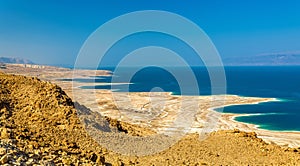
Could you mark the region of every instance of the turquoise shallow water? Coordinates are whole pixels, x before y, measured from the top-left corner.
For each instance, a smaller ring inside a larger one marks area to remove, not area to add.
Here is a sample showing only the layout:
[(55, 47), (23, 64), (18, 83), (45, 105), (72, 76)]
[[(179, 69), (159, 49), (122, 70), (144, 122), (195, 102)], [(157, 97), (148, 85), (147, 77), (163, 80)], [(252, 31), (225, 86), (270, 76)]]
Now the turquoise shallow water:
[[(264, 129), (282, 131), (300, 131), (300, 67), (293, 66), (289, 67), (285, 66), (286, 67), (226, 67), (225, 69), (227, 85), (227, 94), (232, 94), (244, 96), (263, 97), (268, 97), (281, 99), (279, 102), (271, 102), (254, 105), (242, 105), (225, 107), (223, 112), (230, 113), (235, 113), (254, 114), (251, 116), (247, 116), (237, 117), (236, 120), (239, 121), (258, 125)], [(137, 73), (133, 74), (134, 68), (124, 68), (114, 76), (117, 82), (126, 82), (126, 77), (131, 76), (130, 84), (128, 90), (125, 85), (117, 85), (111, 86), (107, 85), (95, 86), (85, 86), (81, 88), (112, 89), (116, 91), (144, 92), (148, 92), (152, 90), (156, 87), (160, 87), (163, 91), (171, 92), (176, 95), (210, 95), (212, 89), (207, 70), (203, 67), (192, 67), (193, 71), (198, 81), (199, 91), (195, 91), (195, 89), (188, 79), (180, 87), (174, 76), (162, 68), (154, 67), (149, 67), (138, 71)], [(87, 82), (95, 81), (98, 82), (111, 82), (111, 77), (91, 77), (91, 79), (77, 79), (74, 81)], [(175, 69), (177, 73), (184, 76), (186, 71), (182, 68), (179, 67)], [(103, 68), (113, 71), (113, 68)], [(184, 93), (180, 89), (185, 89)]]

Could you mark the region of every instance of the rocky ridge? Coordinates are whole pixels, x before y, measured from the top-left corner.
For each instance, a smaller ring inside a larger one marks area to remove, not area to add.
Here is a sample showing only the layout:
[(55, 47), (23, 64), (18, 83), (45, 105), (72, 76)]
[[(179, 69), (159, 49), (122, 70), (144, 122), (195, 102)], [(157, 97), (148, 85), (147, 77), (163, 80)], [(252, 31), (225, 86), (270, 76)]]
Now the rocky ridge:
[[(77, 115), (82, 112), (77, 112), (72, 101), (60, 87), (49, 82), (42, 81), (34, 77), (30, 77), (11, 75), (0, 73), (0, 164), (3, 165), (169, 165), (216, 165), (225, 164), (235, 165), (248, 164), (255, 164), (296, 165), (300, 163), (300, 148), (283, 148), (276, 145), (266, 143), (257, 137), (255, 133), (248, 133), (237, 130), (229, 131), (220, 131), (212, 133), (206, 140), (200, 141), (196, 134), (188, 135), (173, 146), (162, 152), (148, 156), (136, 157), (138, 156), (127, 156), (114, 153), (100, 146), (93, 138), (89, 136)], [(107, 117), (110, 127), (133, 136), (143, 136), (147, 134), (155, 134), (147, 130), (146, 131), (139, 127), (111, 119)], [(100, 116), (92, 113), (89, 113), (90, 116)]]

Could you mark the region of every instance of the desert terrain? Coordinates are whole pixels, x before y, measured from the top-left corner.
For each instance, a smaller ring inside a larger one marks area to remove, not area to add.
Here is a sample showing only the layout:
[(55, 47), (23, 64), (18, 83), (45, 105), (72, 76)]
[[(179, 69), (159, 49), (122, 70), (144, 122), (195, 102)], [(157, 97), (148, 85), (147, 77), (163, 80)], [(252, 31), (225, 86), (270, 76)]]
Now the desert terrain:
[[(296, 165), (300, 163), (299, 143), (300, 139), (299, 132), (277, 132), (262, 130), (255, 126), (234, 121), (235, 114), (225, 114), (212, 110), (215, 108), (238, 104), (252, 104), (277, 100), (272, 98), (266, 98), (242, 97), (234, 95), (206, 96), (174, 96), (168, 93), (113, 93), (107, 90), (88, 90), (79, 88), (83, 83), (59, 80), (63, 78), (73, 78), (73, 71), (68, 69), (49, 67), (33, 68), (20, 65), (8, 65), (6, 69), (1, 69), (0, 79), (1, 83), (1, 146), (1, 164), (13, 165), (22, 164), (30, 165), (37, 164), (79, 165), (83, 164), (96, 165), (249, 165), (289, 165)], [(109, 71), (96, 71), (83, 70), (76, 73), (84, 78), (92, 76), (110, 75)], [(123, 145), (111, 145), (114, 140), (110, 142), (102, 138), (115, 138), (127, 143)], [(184, 120), (193, 118), (186, 124)], [(116, 103), (114, 97), (122, 102)], [(179, 104), (187, 102), (187, 106)], [(200, 103), (198, 106), (193, 103)]]

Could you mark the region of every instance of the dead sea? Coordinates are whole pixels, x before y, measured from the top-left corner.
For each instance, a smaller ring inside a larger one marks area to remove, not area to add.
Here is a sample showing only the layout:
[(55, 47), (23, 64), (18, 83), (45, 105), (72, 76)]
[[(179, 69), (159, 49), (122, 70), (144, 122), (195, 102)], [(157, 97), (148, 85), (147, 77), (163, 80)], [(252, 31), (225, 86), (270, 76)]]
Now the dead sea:
[[(172, 95), (166, 92), (134, 92), (130, 93), (112, 92), (108, 90), (81, 89), (80, 87), (92, 83), (88, 83), (64, 81), (59, 81), (62, 79), (72, 79), (74, 74), (72, 70), (63, 68), (51, 67), (47, 66), (39, 68), (26, 68), (22, 65), (9, 65), (5, 72), (10, 73), (33, 76), (37, 76), (42, 79), (51, 81), (61, 86), (72, 99), (84, 105), (93, 111), (100, 112), (102, 116), (106, 116), (143, 127), (152, 129), (158, 133), (163, 133), (167, 130), (177, 130), (173, 122), (178, 116), (179, 110), (185, 110), (184, 115), (189, 111), (191, 115), (187, 118), (191, 120), (188, 124), (179, 124), (180, 127), (185, 126), (187, 133), (201, 133), (205, 135), (211, 131), (238, 129), (244, 131), (257, 133), (259, 137), (269, 143), (274, 143), (282, 146), (295, 147), (300, 147), (300, 132), (278, 132), (260, 129), (255, 125), (235, 121), (234, 118), (238, 116), (247, 116), (244, 114), (217, 113), (214, 109), (227, 106), (249, 104), (257, 104), (263, 102), (277, 101), (276, 98), (243, 97), (235, 95), (198, 96), (182, 96)], [(90, 76), (107, 76), (112, 74), (108, 71), (80, 70), (76, 72), (76, 78), (90, 78)], [(190, 106), (198, 103), (200, 107), (184, 108), (181, 104), (183, 100), (188, 101), (187, 105)], [(118, 98), (119, 102), (116, 103), (115, 98)]]

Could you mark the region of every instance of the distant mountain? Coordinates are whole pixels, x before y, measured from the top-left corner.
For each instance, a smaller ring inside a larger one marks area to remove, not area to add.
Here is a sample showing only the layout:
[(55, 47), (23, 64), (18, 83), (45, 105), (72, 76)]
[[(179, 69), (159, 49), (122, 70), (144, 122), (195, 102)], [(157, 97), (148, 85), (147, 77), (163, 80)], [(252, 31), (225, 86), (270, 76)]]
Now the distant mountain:
[(9, 63), (24, 64), (35, 64), (31, 61), (26, 59), (20, 58), (5, 57), (0, 57), (0, 63)]
[(247, 66), (245, 65), (254, 66), (263, 66), (261, 65), (268, 66), (290, 65), (300, 65), (300, 52), (296, 52), (292, 53), (276, 53), (262, 54), (254, 56), (242, 57), (244, 56), (227, 58), (223, 60), (224, 65), (230, 65)]

